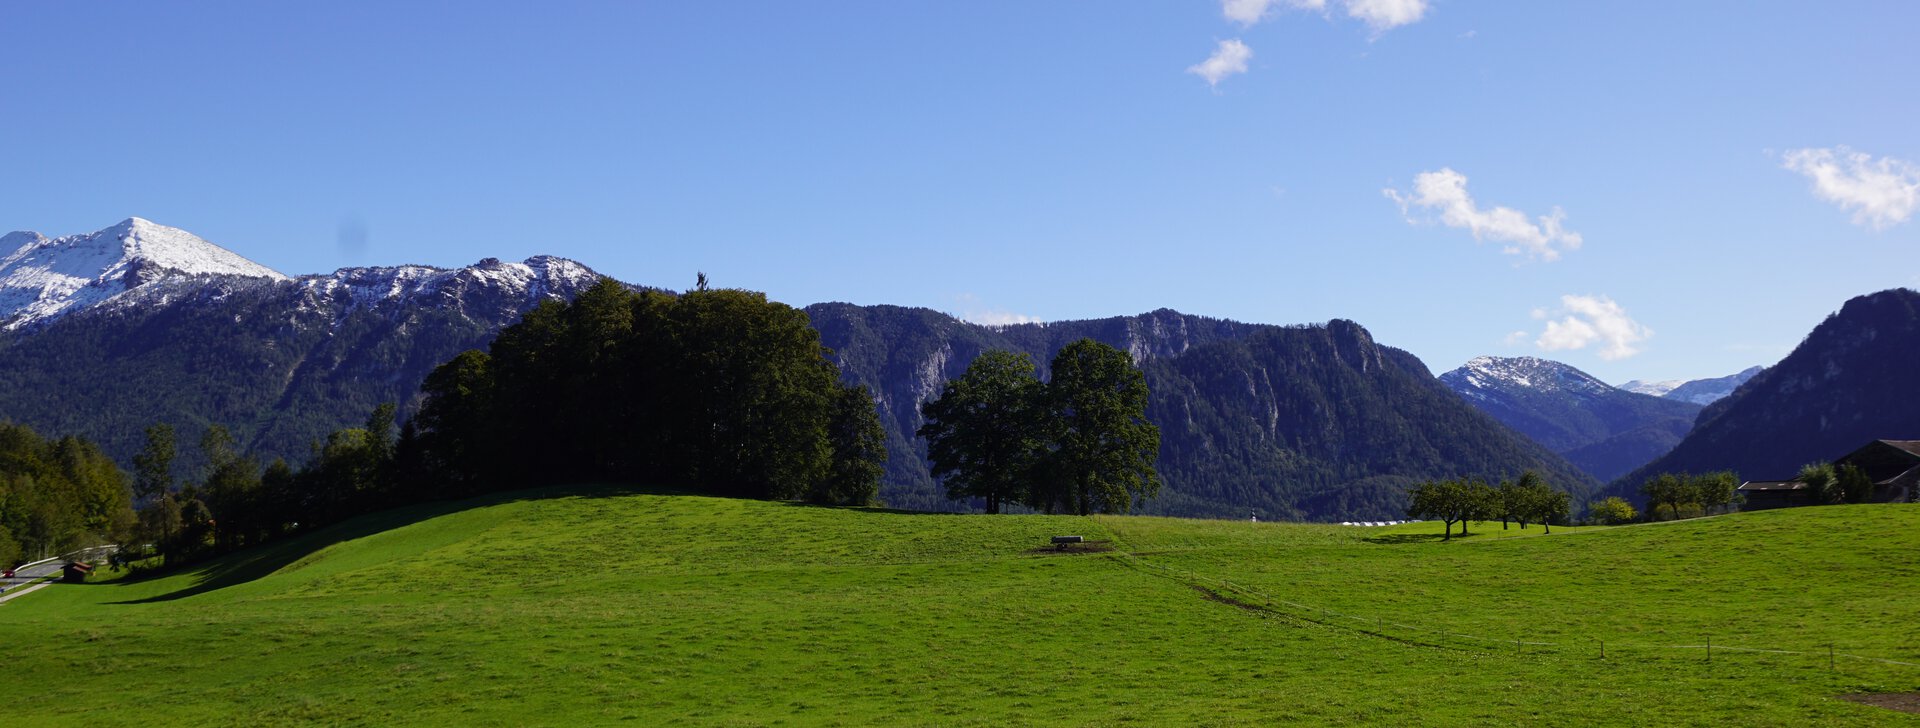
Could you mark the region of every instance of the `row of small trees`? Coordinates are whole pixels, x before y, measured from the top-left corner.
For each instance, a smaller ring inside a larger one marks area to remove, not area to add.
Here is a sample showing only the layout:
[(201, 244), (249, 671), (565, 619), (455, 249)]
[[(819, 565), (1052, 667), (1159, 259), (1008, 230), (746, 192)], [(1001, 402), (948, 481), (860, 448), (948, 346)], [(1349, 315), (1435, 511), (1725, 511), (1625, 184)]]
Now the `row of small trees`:
[(395, 406), (383, 403), (374, 410), (363, 427), (339, 429), (314, 445), (311, 457), (298, 469), (279, 459), (266, 464), (240, 451), (233, 437), (220, 424), (207, 427), (197, 444), (208, 469), (198, 478), (179, 476), (174, 466), (180, 452), (174, 427), (164, 422), (147, 428), (145, 447), (134, 458), (134, 493), (140, 505), (134, 527), (118, 539), (126, 546), (119, 558), (132, 561), (159, 555), (168, 566), (178, 566), (207, 556), (267, 542), (292, 532), (326, 525), (356, 515), (421, 499), (422, 493), (408, 491), (403, 484), (420, 482), (418, 444), (409, 436), (395, 440)]
[(1682, 506), (1697, 506), (1703, 515), (1735, 507), (1740, 503), (1737, 491), (1740, 479), (1730, 471), (1717, 471), (1703, 474), (1669, 473), (1659, 474), (1642, 483), (1639, 491), (1647, 499), (1649, 519), (1656, 515), (1660, 506), (1666, 505), (1674, 518), (1679, 518)]
[(1461, 535), (1468, 535), (1467, 522), (1501, 520), (1504, 530), (1510, 522), (1518, 522), (1523, 529), (1530, 523), (1541, 523), (1550, 534), (1551, 523), (1568, 517), (1570, 510), (1570, 495), (1549, 486), (1535, 472), (1527, 471), (1516, 481), (1504, 481), (1495, 486), (1477, 478), (1428, 481), (1411, 489), (1408, 513), (1411, 518), (1442, 520), (1445, 525), (1444, 538), (1450, 540), (1453, 523), (1461, 523)]
[(939, 397), (922, 408), (927, 423), (917, 431), (927, 442), (932, 472), (943, 479), (949, 499), (980, 498), (991, 515), (1016, 502), (1046, 513), (1127, 512), (1138, 501), (1154, 496), (1162, 483), (1155, 466), (1160, 443), (1159, 429), (1145, 419), (1148, 391), (1144, 376), (1127, 353), (1088, 338), (1065, 346), (1051, 362), (1052, 380), (1041, 383), (1028, 356), (1005, 351), (989, 351), (978, 357), (961, 377), (946, 383)]

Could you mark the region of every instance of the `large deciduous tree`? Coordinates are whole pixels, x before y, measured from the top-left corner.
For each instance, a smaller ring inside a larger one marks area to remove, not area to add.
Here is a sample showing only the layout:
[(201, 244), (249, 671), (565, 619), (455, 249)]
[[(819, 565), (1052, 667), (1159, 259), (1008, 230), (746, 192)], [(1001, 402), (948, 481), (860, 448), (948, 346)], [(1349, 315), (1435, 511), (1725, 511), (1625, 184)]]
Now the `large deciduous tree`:
[(1134, 367), (1130, 354), (1085, 337), (1062, 348), (1053, 359), (1046, 394), (1051, 429), (1055, 435), (1055, 445), (1047, 458), (1038, 506), (1051, 512), (1057, 507), (1082, 515), (1097, 511), (1127, 513), (1136, 502), (1156, 495), (1162, 481), (1155, 467), (1160, 443), (1159, 428), (1148, 421), (1145, 414), (1149, 393), (1143, 373)]
[(925, 423), (916, 434), (926, 439), (932, 474), (943, 479), (949, 499), (980, 498), (988, 514), (998, 514), (1007, 503), (1030, 501), (1037, 465), (1047, 446), (1045, 388), (1036, 376), (1033, 362), (1024, 355), (1003, 351), (987, 351), (973, 361), (961, 377), (947, 382), (938, 398), (922, 407)]

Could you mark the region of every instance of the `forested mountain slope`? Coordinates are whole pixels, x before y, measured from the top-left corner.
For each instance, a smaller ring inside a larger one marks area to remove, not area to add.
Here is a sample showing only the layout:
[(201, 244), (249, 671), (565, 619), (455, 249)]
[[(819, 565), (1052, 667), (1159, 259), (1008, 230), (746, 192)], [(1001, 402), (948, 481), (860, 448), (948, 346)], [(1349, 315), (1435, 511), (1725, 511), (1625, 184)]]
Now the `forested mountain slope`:
[(344, 269), (333, 274), (287, 279), (229, 276), (202, 276), (154, 281), (101, 304), (0, 336), (0, 418), (27, 423), (44, 431), (87, 435), (124, 463), (138, 447), (142, 429), (156, 422), (173, 423), (190, 445), (206, 425), (217, 423), (232, 429), (245, 449), (267, 458), (304, 459), (311, 444), (332, 430), (362, 420), (378, 402), (411, 403), (428, 371), (464, 349), (484, 348), (496, 332), (543, 299), (570, 296), (599, 278), (596, 273), (572, 261), (542, 257), (515, 264), (490, 259), (459, 270), (414, 266)]
[(1441, 381), (1477, 408), (1562, 455), (1599, 481), (1614, 479), (1669, 451), (1690, 429), (1702, 406), (1686, 401), (1656, 397), (1615, 388), (1568, 364), (1531, 357), (1480, 357), (1440, 376)]
[[(15, 232), (0, 274), (8, 330), (0, 331), (0, 418), (93, 438), (124, 464), (137, 449), (145, 426), (168, 421), (184, 435), (183, 474), (193, 478), (198, 432), (213, 423), (231, 428), (245, 450), (266, 459), (305, 460), (312, 444), (334, 429), (359, 423), (376, 404), (391, 401), (410, 414), (427, 373), (462, 350), (487, 347), (494, 335), (544, 299), (573, 297), (600, 277), (582, 264), (542, 255), (517, 264), (491, 259), (457, 270), (412, 266), (361, 268), (289, 278), (180, 230), (133, 219), (96, 233), (58, 238)], [(948, 501), (927, 470), (917, 431), (922, 406), (984, 350), (1003, 349), (1030, 354), (1045, 378), (1053, 353), (1087, 336), (1131, 353), (1153, 388), (1148, 417), (1163, 428), (1161, 467), (1168, 485), (1147, 509), (1155, 513), (1243, 518), (1257, 508), (1264, 518), (1381, 519), (1402, 516), (1402, 487), (1423, 478), (1470, 475), (1498, 478), (1537, 468), (1581, 500), (1594, 483), (1567, 462), (1459, 401), (1406, 352), (1376, 345), (1357, 323), (1286, 327), (1240, 323), (1161, 310), (1136, 316), (1005, 327), (976, 326), (927, 309), (828, 303), (806, 309), (848, 380), (869, 385), (881, 410), (890, 454), (881, 497), (892, 506), (922, 509), (967, 509), (971, 504)]]
[(1729, 469), (1750, 480), (1790, 479), (1804, 463), (1835, 459), (1875, 439), (1920, 439), (1920, 291), (1893, 289), (1851, 299), (1819, 325), (1784, 360), (1747, 381), (1731, 395), (1707, 407), (1692, 432), (1670, 452), (1614, 483), (1608, 490), (1630, 495), (1644, 477), (1663, 472), (1700, 472)]
[(922, 422), (918, 408), (984, 350), (1003, 349), (1029, 354), (1044, 369), (1055, 350), (1085, 336), (1133, 353), (1146, 373), (1152, 396), (1147, 415), (1163, 432), (1160, 464), (1167, 486), (1146, 512), (1245, 519), (1254, 508), (1267, 517), (1331, 520), (1402, 517), (1402, 488), (1423, 478), (1474, 475), (1498, 478), (1535, 468), (1581, 501), (1598, 483), (1549, 451), (1459, 401), (1412, 354), (1375, 344), (1365, 329), (1349, 321), (1294, 327), (1243, 324), (1161, 310), (1133, 317), (995, 327), (969, 324), (930, 310), (834, 303), (807, 309), (827, 345), (836, 351), (845, 376), (876, 390), (892, 456), (881, 494), (893, 506), (929, 509), (955, 509), (927, 473), (923, 447), (912, 436)]

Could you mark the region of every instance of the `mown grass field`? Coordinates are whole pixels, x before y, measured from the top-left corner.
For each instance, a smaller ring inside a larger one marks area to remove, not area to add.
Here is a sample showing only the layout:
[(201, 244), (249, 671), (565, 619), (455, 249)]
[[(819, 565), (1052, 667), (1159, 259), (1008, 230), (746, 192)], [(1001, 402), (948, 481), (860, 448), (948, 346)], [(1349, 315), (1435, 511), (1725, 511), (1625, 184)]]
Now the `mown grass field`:
[[(1643, 645), (1716, 645), (1844, 652), (1920, 663), (1920, 507), (1880, 505), (1800, 509), (1612, 529), (1519, 529), (1479, 523), (1470, 538), (1438, 543), (1439, 523), (1372, 528), (1117, 517), (946, 516), (597, 490), (553, 490), (385, 513), (169, 578), (50, 588), (0, 607), (0, 685), (13, 698), (8, 720), (33, 725), (261, 725), (284, 724), (632, 725), (1601, 724), (1900, 724), (1920, 718), (1837, 699), (1842, 693), (1920, 690), (1920, 667), (1794, 654), (1650, 648)], [(1114, 552), (1062, 555), (1032, 552), (1060, 532), (1113, 540)]]

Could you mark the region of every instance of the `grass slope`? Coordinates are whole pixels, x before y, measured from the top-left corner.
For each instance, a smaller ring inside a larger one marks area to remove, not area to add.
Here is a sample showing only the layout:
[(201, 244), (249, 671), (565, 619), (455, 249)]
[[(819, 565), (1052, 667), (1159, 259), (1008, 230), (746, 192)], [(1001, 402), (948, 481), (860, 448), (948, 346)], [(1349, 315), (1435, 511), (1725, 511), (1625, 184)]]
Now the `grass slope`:
[[(8, 716), (34, 725), (277, 724), (651, 725), (998, 724), (1081, 725), (1143, 724), (1904, 723), (1916, 717), (1837, 700), (1842, 693), (1920, 688), (1920, 667), (1801, 655), (1665, 649), (1625, 645), (1700, 644), (1816, 650), (1833, 641), (1849, 652), (1920, 663), (1914, 551), (1920, 540), (1920, 507), (1829, 507), (1610, 529), (1476, 528), (1474, 537), (1439, 544), (1434, 523), (1380, 529), (1119, 517), (961, 516), (827, 508), (689, 496), (554, 490), (381, 514), (165, 579), (51, 588), (0, 607), (0, 685), (16, 697)], [(1059, 532), (1115, 541), (1115, 553), (1053, 556), (1029, 551)]]

